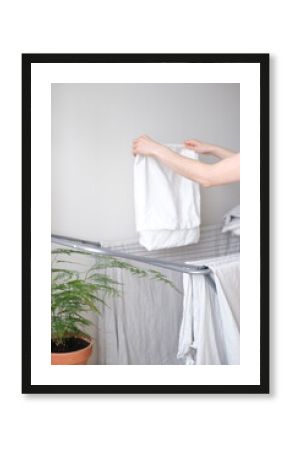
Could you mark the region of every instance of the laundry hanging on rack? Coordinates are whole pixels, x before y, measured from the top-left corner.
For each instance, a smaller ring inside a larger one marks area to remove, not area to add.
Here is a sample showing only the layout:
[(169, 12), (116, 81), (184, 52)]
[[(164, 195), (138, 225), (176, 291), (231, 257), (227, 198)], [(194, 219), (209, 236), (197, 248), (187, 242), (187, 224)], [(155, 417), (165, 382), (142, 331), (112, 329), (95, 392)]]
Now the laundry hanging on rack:
[[(136, 226), (139, 237), (139, 243), (148, 250), (153, 250), (183, 246), (198, 242), (200, 233), (200, 193), (199, 184), (177, 174), (152, 157), (136, 155), (134, 165), (134, 189), (135, 211)], [(198, 159), (198, 154), (185, 148), (181, 145), (168, 145), (172, 150), (177, 152), (181, 155), (193, 159)]]
[(212, 271), (215, 288), (209, 283), (205, 276), (192, 276), (187, 274), (183, 275), (184, 298), (183, 303), (183, 317), (180, 329), (178, 355), (186, 364), (207, 365), (240, 364), (240, 269), (239, 254), (203, 261)]
[[(95, 325), (92, 329), (92, 335), (95, 340), (94, 350), (89, 364), (150, 364), (181, 365), (187, 361), (185, 357), (177, 359), (177, 350), (181, 335), (180, 325), (183, 320), (188, 319), (184, 331), (188, 330), (188, 339), (183, 335), (184, 350), (189, 351), (188, 356), (194, 356), (195, 350), (189, 345), (194, 344), (192, 318), (191, 314), (185, 315), (186, 306), (183, 311), (182, 293), (182, 274), (178, 271), (172, 270), (162, 268), (162, 273), (174, 284), (178, 291), (172, 288), (169, 284), (143, 278), (136, 278), (126, 271), (116, 268), (107, 269), (107, 274), (120, 283), (122, 287), (119, 299), (109, 296), (105, 299), (108, 307), (104, 308), (101, 316), (90, 314), (89, 318)], [(220, 223), (213, 225), (201, 226), (199, 242), (189, 246), (176, 248), (153, 251), (150, 255), (152, 263), (151, 268), (155, 270), (154, 259), (161, 260), (174, 264), (184, 265), (186, 261), (193, 261), (193, 264), (204, 265), (207, 260), (210, 264), (217, 259), (219, 255), (227, 255), (239, 252), (240, 242), (238, 237), (228, 234), (220, 233)], [(144, 257), (143, 262), (148, 256), (148, 252), (134, 239), (129, 239), (125, 241), (102, 241), (102, 246), (86, 241), (71, 238), (52, 235), (52, 241), (54, 245), (65, 245), (79, 250), (90, 251), (94, 254), (103, 253), (110, 249), (114, 255), (127, 254), (126, 260), (136, 256)], [(202, 275), (194, 275), (195, 294), (197, 283), (206, 276)], [(200, 348), (198, 355), (201, 361), (202, 352)], [(208, 310), (204, 309), (204, 318)], [(188, 308), (193, 304), (188, 302)], [(211, 349), (214, 347), (211, 341)]]

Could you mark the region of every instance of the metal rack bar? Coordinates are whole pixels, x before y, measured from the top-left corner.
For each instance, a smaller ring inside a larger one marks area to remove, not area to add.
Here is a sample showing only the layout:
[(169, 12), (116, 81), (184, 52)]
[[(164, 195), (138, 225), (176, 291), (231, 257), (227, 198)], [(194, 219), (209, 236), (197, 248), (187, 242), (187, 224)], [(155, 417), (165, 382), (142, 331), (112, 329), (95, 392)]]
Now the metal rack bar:
[(78, 250), (87, 251), (93, 253), (113, 256), (114, 257), (127, 259), (138, 262), (152, 265), (154, 266), (172, 270), (183, 273), (193, 274), (200, 275), (210, 275), (210, 269), (206, 266), (196, 266), (189, 264), (184, 263), (182, 264), (177, 263), (173, 263), (153, 258), (137, 256), (133, 254), (117, 251), (107, 248), (101, 246), (100, 242), (93, 242), (84, 240), (80, 240), (63, 236), (52, 234), (51, 238), (53, 243), (73, 248)]

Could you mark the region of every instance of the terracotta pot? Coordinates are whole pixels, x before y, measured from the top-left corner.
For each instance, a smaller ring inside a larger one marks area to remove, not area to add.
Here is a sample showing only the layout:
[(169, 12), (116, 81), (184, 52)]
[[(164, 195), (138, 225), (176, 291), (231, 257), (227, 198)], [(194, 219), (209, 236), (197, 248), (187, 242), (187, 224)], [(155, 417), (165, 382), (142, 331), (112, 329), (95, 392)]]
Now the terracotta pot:
[(92, 353), (92, 348), (93, 344), (92, 340), (81, 338), (84, 340), (90, 343), (89, 344), (86, 348), (85, 348), (75, 351), (64, 353), (51, 353), (51, 365), (85, 365), (87, 362)]

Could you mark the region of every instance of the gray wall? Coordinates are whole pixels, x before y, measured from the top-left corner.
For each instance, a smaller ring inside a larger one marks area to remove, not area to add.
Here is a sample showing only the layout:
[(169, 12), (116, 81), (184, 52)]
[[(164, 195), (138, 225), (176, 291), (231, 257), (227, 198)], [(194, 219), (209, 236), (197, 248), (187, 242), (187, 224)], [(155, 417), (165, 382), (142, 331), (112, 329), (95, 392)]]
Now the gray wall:
[[(132, 140), (142, 134), (147, 134), (158, 141), (166, 143), (179, 143), (188, 138), (195, 138), (222, 145), (233, 150), (239, 151), (239, 84), (52, 84), (52, 232), (59, 234), (91, 240), (120, 240), (136, 236), (134, 220), (133, 197), (133, 157), (131, 153)], [(220, 222), (225, 211), (239, 203), (239, 183), (210, 189), (202, 189), (202, 224), (210, 224)], [(215, 161), (206, 157), (205, 161)]]

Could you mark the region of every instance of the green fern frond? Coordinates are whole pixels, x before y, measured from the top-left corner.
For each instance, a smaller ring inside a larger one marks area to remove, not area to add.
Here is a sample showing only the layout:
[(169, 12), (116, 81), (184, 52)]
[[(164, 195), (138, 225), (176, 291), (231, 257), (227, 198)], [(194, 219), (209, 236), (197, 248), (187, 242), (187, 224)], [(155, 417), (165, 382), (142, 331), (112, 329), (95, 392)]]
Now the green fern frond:
[[(106, 255), (98, 255), (72, 249), (58, 248), (51, 251), (54, 258), (52, 262), (51, 291), (51, 338), (58, 344), (62, 343), (66, 336), (80, 336), (89, 337), (85, 329), (93, 324), (84, 314), (91, 312), (97, 315), (101, 315), (102, 311), (99, 306), (107, 306), (105, 299), (106, 296), (117, 297), (121, 295), (121, 291), (119, 289), (123, 284), (115, 280), (101, 271), (109, 269), (121, 269), (126, 271), (135, 277), (152, 279), (167, 284), (179, 292), (172, 282), (163, 274), (157, 270), (151, 269), (146, 270), (135, 266), (125, 261)], [(83, 263), (77, 262), (71, 259), (74, 255), (78, 255), (87, 257), (87, 263)], [(86, 267), (83, 271), (75, 269), (67, 269), (66, 264)], [(58, 257), (63, 255), (63, 259)]]

